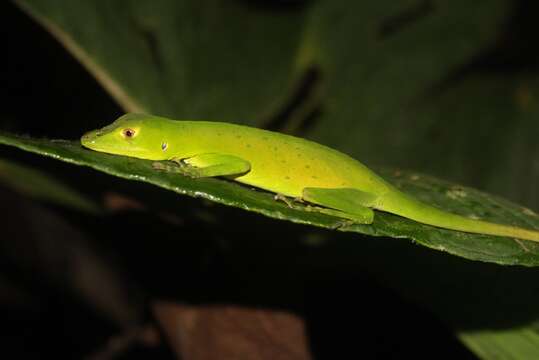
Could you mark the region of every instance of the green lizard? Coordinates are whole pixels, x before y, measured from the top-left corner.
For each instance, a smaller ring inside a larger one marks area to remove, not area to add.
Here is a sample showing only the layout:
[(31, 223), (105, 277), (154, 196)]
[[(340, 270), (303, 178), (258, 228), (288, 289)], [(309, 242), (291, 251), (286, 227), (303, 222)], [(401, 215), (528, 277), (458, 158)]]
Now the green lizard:
[(282, 197), (290, 197), (316, 205), (310, 209), (363, 224), (373, 223), (374, 210), (389, 212), (422, 223), (442, 228), (474, 233), (520, 238), (539, 242), (539, 231), (471, 219), (444, 211), (421, 202), (397, 189), (356, 160), (338, 151), (311, 141), (283, 134), (255, 128), (227, 123), (199, 121), (177, 121), (151, 115), (137, 114), (126, 114), (104, 128), (88, 132), (81, 139), (82, 145), (90, 149), (107, 153), (159, 161), (154, 164), (156, 168), (176, 172), (196, 178), (224, 176), (239, 182), (270, 191)]

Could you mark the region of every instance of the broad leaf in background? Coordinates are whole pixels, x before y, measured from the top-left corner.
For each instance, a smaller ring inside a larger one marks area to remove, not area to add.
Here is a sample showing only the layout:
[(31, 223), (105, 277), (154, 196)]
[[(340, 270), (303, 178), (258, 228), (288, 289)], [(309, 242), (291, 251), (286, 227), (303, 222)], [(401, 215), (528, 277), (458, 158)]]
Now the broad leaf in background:
[[(258, 190), (232, 182), (214, 178), (194, 179), (176, 174), (159, 172), (152, 168), (151, 161), (99, 153), (82, 148), (78, 142), (33, 139), (4, 134), (0, 136), (0, 143), (14, 146), (75, 164), (88, 166), (123, 178), (148, 182), (179, 193), (197, 197), (201, 197), (228, 205), (259, 213), (275, 218), (329, 228), (337, 228), (341, 219), (290, 207), (274, 199), (273, 194)], [(539, 244), (534, 242), (500, 237), (473, 234), (436, 228), (383, 212), (376, 212), (375, 220), (372, 225), (362, 225), (356, 224), (338, 229), (371, 235), (413, 239), (419, 244), (470, 259), (506, 264), (515, 264), (533, 266), (539, 265)], [(423, 201), (455, 213), (500, 223), (506, 223), (531, 228), (539, 228), (539, 216), (529, 209), (514, 205), (507, 201), (481, 192), (418, 174), (387, 170), (380, 173), (388, 180), (404, 191), (413, 195)]]
[(126, 110), (151, 112), (171, 117), (218, 119), (253, 122), (272, 113), (286, 101), (297, 74), (293, 60), (300, 42), (303, 13), (299, 10), (271, 13), (242, 1), (185, 1), (163, 0), (149, 2), (100, 0), (70, 2), (37, 0), (16, 2), (47, 27), (86, 66)]
[[(513, 77), (486, 75), (469, 76), (452, 89), (438, 96), (433, 96), (423, 108), (416, 107), (405, 112), (402, 121), (412, 124), (419, 135), (415, 140), (408, 139), (412, 153), (417, 155), (406, 161), (406, 154), (394, 155), (395, 159), (402, 158), (397, 162), (410, 164), (411, 168), (432, 169), (431, 173), (439, 174), (452, 179), (464, 179), (463, 181), (495, 194), (499, 194), (537, 210), (539, 205), (539, 79), (536, 74), (526, 72)], [(428, 151), (419, 140), (432, 138)]]
[[(320, 74), (327, 108), (324, 114), (333, 121), (358, 124), (380, 121), (446, 77), (448, 72), (468, 61), (489, 45), (506, 9), (506, 1), (499, 0), (436, 2), (411, 1), (343, 2), (322, 1), (284, 9), (260, 6), (257, 2), (212, 0), (207, 2), (159, 0), (148, 4), (135, 1), (111, 2), (102, 0), (67, 3), (62, 1), (18, 0), (19, 4), (57, 36), (96, 75), (127, 110), (144, 110), (171, 117), (214, 119), (253, 123), (266, 117), (266, 112), (287, 99), (301, 74), (314, 67)], [(360, 132), (343, 142), (344, 132), (339, 132), (339, 126), (331, 126), (327, 139), (356, 152), (355, 136), (364, 136)]]
[(312, 133), (315, 138), (362, 158), (382, 159), (387, 147), (399, 146), (400, 142), (396, 141), (405, 137), (416, 138), (415, 128), (397, 116), (405, 106), (422, 100), (428, 95), (431, 89), (491, 45), (508, 5), (506, 1), (489, 0), (470, 3), (465, 1), (401, 1), (349, 2), (345, 5), (339, 2), (321, 1), (309, 14), (301, 55), (302, 63), (317, 65), (322, 77), (321, 84), (324, 88), (322, 103), (322, 114)]

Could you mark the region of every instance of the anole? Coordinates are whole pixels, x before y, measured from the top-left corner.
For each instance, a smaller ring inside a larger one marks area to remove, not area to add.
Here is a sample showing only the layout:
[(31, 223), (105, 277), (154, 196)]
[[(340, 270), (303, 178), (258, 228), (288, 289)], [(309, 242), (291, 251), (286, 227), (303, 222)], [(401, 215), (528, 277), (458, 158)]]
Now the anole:
[(343, 153), (320, 144), (297, 137), (246, 126), (219, 122), (195, 121), (178, 121), (152, 115), (138, 114), (126, 114), (108, 126), (84, 134), (81, 139), (82, 146), (93, 150), (113, 154), (158, 161), (154, 164), (157, 169), (175, 172), (196, 178), (221, 176), (278, 194), (282, 197), (290, 197), (311, 204), (310, 209), (362, 224), (372, 224), (375, 210), (389, 212), (422, 223), (442, 228), (466, 232), (518, 238), (539, 241), (539, 231), (477, 220), (454, 214), (423, 203), (402, 192), (356, 160)]

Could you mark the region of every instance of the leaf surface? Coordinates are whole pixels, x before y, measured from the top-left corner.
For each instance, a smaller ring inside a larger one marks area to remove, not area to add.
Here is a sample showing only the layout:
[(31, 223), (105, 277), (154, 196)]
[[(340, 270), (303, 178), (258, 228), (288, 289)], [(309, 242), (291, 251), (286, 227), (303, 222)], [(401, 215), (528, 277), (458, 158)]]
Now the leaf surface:
[[(252, 188), (233, 182), (215, 178), (194, 179), (176, 174), (159, 172), (152, 168), (152, 162), (133, 158), (112, 155), (86, 150), (77, 142), (61, 140), (34, 139), (3, 133), (0, 137), (0, 143), (17, 147), (29, 151), (79, 165), (87, 166), (109, 174), (127, 179), (146, 182), (181, 194), (203, 198), (227, 205), (237, 207), (278, 219), (369, 235), (412, 239), (418, 244), (470, 259), (513, 265), (517, 264), (531, 266), (539, 265), (539, 244), (533, 242), (494, 236), (480, 235), (442, 229), (422, 224), (388, 213), (376, 212), (374, 224), (370, 225), (353, 225), (340, 228), (341, 219), (296, 208), (291, 208), (282, 202), (275, 201), (272, 193)], [(505, 200), (482, 192), (418, 174), (396, 170), (382, 170), (380, 174), (399, 188), (427, 203), (433, 204), (445, 210), (490, 221), (539, 229), (539, 217), (530, 210), (511, 203)]]

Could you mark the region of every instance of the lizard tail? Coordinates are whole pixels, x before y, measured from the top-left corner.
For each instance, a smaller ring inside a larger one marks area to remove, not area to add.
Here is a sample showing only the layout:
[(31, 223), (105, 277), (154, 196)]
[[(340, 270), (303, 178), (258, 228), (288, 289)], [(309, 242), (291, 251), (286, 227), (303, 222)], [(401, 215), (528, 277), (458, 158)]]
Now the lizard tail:
[(423, 203), (410, 197), (403, 193), (398, 193), (386, 199), (381, 209), (410, 219), (418, 222), (442, 228), (472, 233), (483, 234), (498, 236), (510, 237), (539, 242), (539, 231), (535, 230), (483, 221), (469, 218), (444, 211), (432, 206)]

